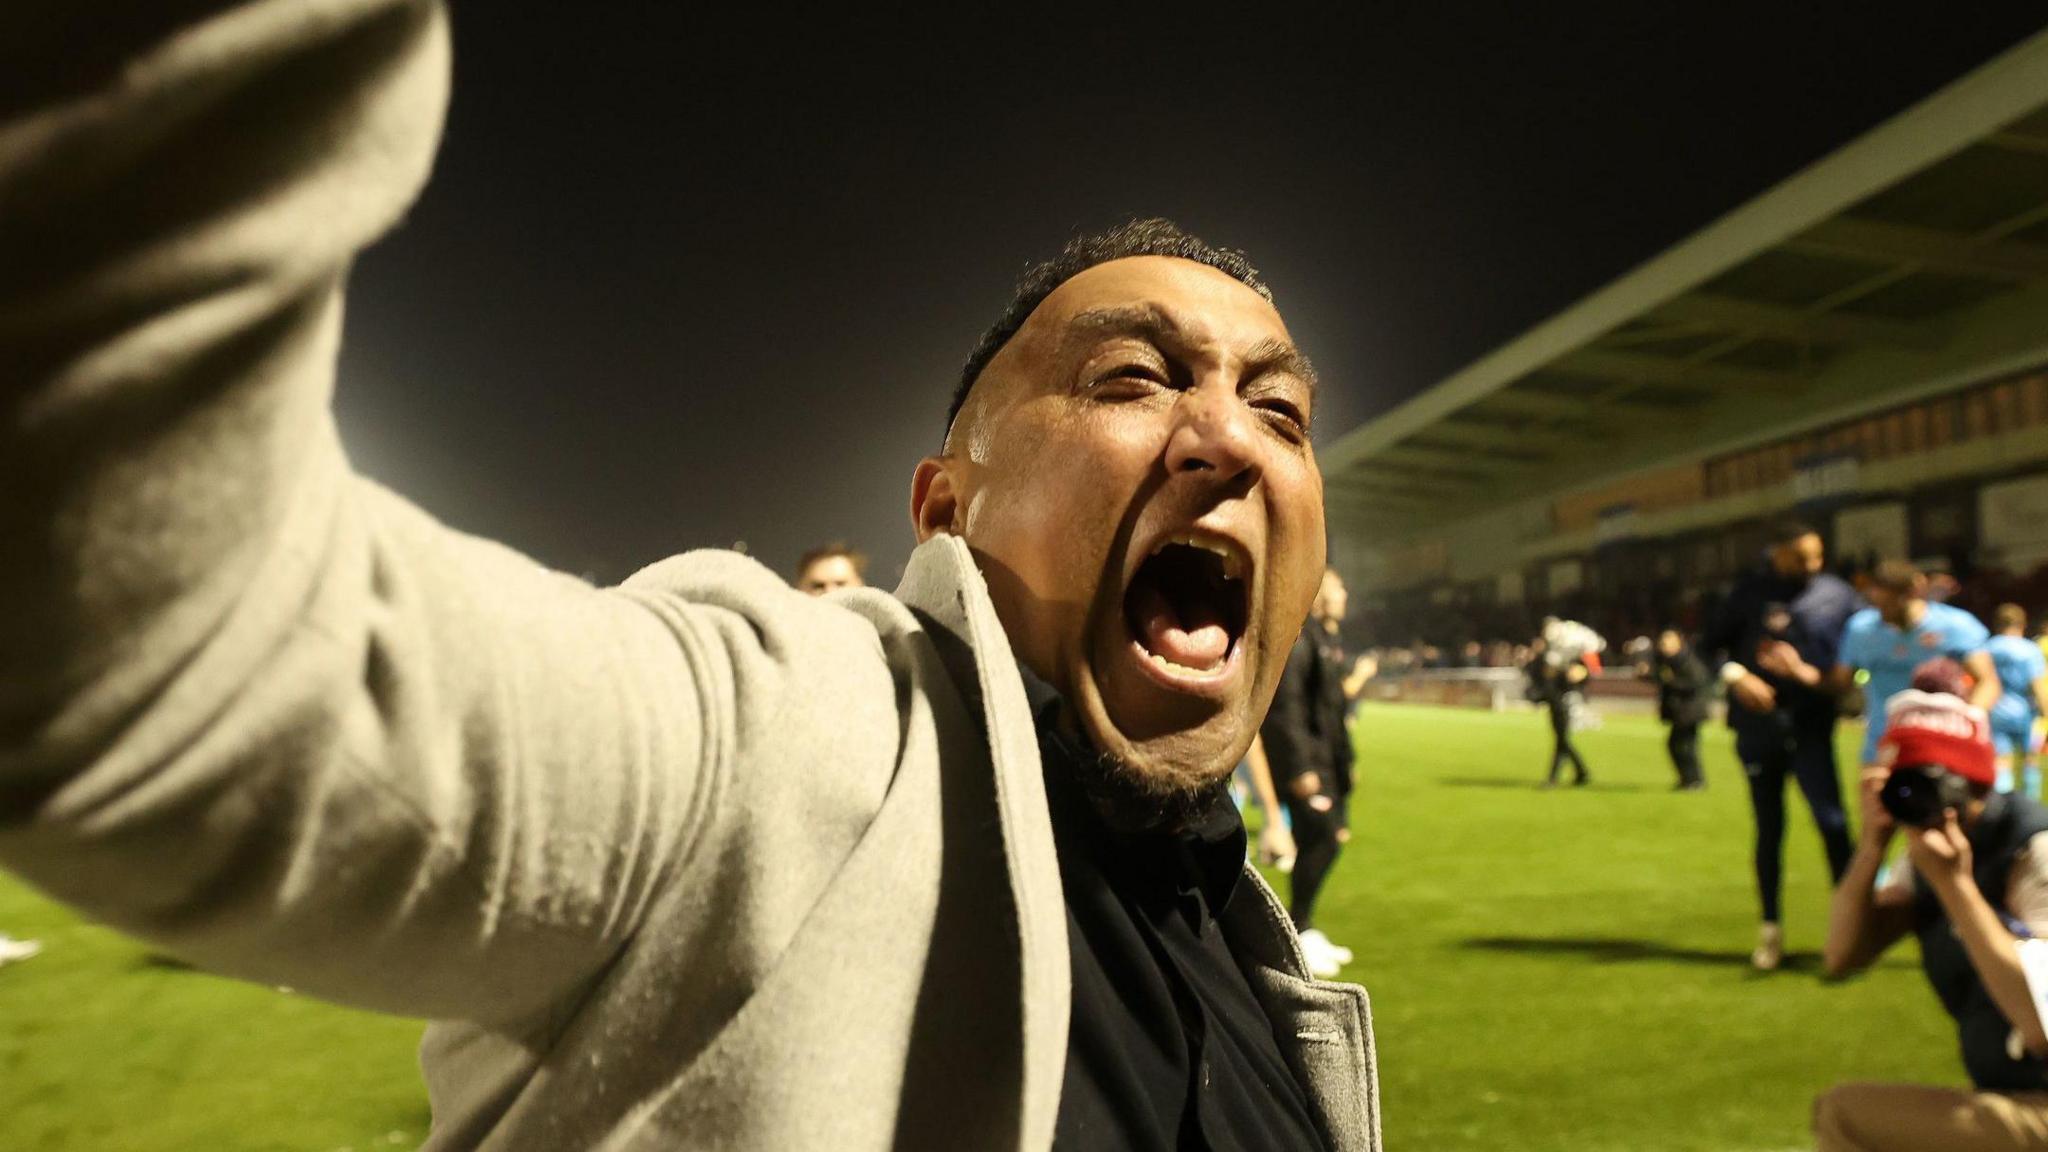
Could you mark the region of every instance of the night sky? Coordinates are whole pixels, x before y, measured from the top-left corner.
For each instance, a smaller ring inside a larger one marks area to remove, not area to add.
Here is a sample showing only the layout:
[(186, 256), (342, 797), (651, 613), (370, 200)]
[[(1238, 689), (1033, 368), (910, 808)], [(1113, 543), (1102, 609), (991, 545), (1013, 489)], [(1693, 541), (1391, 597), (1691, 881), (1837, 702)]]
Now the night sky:
[(1633, 5), (1628, 16), (1567, 14), (1563, 5), (1373, 4), (1362, 23), (1277, 22), (1250, 4), (1212, 22), (1164, 4), (1127, 18), (1034, 11), (1011, 22), (861, 13), (735, 28), (724, 6), (616, 3), (456, 7), (455, 98), (435, 180), (401, 232), (364, 258), (354, 279), (338, 409), (357, 463), (448, 521), (608, 583), (667, 553), (740, 541), (784, 575), (808, 544), (845, 536), (877, 558), (870, 579), (892, 584), (912, 541), (906, 509), (911, 466), (937, 445), (959, 362), (1005, 303), (1018, 270), (1076, 233), (1155, 213), (1252, 255), (1325, 382), (1315, 424), (1321, 444), (1441, 378), (2036, 30), (2040, 8), (1912, 5), (1913, 18), (1873, 19), (1867, 5)]

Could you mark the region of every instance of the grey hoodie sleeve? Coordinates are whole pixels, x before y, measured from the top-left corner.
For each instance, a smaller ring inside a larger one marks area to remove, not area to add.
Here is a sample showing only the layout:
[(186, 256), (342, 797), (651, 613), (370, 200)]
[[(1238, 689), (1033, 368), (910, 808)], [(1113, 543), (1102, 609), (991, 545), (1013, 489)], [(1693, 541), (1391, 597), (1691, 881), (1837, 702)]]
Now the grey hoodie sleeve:
[(521, 1017), (597, 973), (628, 937), (705, 817), (707, 794), (732, 758), (732, 651), (759, 641), (745, 621), (647, 590), (602, 592), (448, 528), (350, 472), (328, 408), (351, 258), (395, 223), (425, 178), (439, 132), (448, 75), (446, 13), (425, 0), (287, 0), (106, 3), (14, 0), (0, 14), (0, 865), (92, 915), (206, 966), (388, 1011), (488, 1021)]

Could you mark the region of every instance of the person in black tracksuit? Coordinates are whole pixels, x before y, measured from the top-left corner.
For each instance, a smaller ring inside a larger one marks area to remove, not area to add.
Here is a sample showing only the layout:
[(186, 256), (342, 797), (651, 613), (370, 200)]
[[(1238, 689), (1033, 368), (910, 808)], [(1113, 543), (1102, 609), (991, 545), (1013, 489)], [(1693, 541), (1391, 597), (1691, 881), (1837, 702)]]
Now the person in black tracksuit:
[(1341, 583), (1332, 572), (1327, 576), (1315, 609), (1288, 657), (1275, 698), (1260, 730), (1275, 788), (1289, 814), (1297, 853), (1291, 876), (1289, 910), (1299, 932), (1311, 933), (1316, 899), (1337, 858), (1348, 829), (1348, 805), (1353, 783), (1353, 752), (1346, 723), (1349, 701), (1345, 682), (1350, 670), (1337, 627), (1346, 603)]
[(1565, 764), (1569, 762), (1574, 770), (1574, 787), (1588, 784), (1590, 777), (1582, 757), (1571, 740), (1572, 721), (1576, 700), (1590, 674), (1584, 663), (1576, 658), (1569, 661), (1554, 659), (1540, 636), (1533, 644), (1534, 655), (1523, 671), (1528, 679), (1527, 697), (1533, 702), (1545, 705), (1554, 736), (1553, 756), (1543, 787), (1554, 787)]
[(1774, 525), (1763, 562), (1738, 579), (1698, 644), (1699, 653), (1718, 670), (1729, 691), (1728, 721), (1750, 790), (1755, 826), (1754, 865), (1762, 916), (1753, 965), (1762, 971), (1776, 969), (1782, 956), (1780, 895), (1786, 814), (1784, 793), (1788, 777), (1798, 785), (1818, 826), (1832, 879), (1839, 882), (1853, 849), (1840, 789), (1834, 746), (1839, 699), (1826, 685), (1812, 686), (1771, 671), (1771, 650), (1789, 644), (1809, 666), (1834, 668), (1844, 626), (1862, 602), (1851, 586), (1824, 570), (1823, 540), (1815, 530), (1794, 520)]
[(1698, 746), (1700, 726), (1707, 720), (1712, 680), (1704, 665), (1677, 631), (1667, 629), (1658, 636), (1649, 673), (1658, 686), (1660, 718), (1669, 725), (1667, 749), (1678, 775), (1678, 790), (1699, 790), (1705, 787)]

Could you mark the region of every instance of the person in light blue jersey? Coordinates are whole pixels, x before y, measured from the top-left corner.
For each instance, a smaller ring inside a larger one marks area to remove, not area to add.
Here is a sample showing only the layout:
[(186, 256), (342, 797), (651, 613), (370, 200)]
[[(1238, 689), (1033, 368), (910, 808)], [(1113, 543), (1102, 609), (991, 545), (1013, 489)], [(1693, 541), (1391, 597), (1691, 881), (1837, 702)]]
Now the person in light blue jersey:
[(1887, 700), (1911, 686), (1914, 669), (1929, 660), (1945, 656), (1960, 663), (1974, 680), (1970, 702), (1988, 711), (2000, 692), (1996, 671), (1985, 648), (1990, 632), (1968, 611), (1928, 599), (1926, 575), (1906, 561), (1886, 560), (1875, 566), (1866, 594), (1870, 604), (1847, 619), (1834, 668), (1825, 675), (1799, 658), (1798, 653), (1782, 643), (1761, 658), (1766, 668), (1808, 684), (1821, 684), (1845, 693), (1862, 671), (1866, 733), (1860, 762), (1873, 764), (1885, 726)]
[(1990, 712), (1991, 728), (1997, 759), (1997, 791), (2011, 791), (2017, 783), (2029, 798), (2039, 799), (2041, 779), (2033, 743), (2034, 721), (2048, 709), (2048, 660), (2039, 644), (2026, 636), (2027, 614), (2020, 605), (2009, 603), (1998, 606), (1994, 618), (1998, 633), (1986, 644), (2002, 691)]

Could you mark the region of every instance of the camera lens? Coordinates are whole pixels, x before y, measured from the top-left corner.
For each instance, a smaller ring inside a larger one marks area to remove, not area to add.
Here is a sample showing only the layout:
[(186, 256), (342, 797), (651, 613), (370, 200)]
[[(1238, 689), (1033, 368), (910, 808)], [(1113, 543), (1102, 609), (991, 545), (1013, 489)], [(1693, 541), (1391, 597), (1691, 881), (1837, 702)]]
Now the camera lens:
[(1940, 821), (1943, 809), (1941, 789), (1932, 771), (1918, 766), (1896, 769), (1887, 780), (1879, 796), (1881, 804), (1899, 822), (1914, 826), (1928, 826)]

